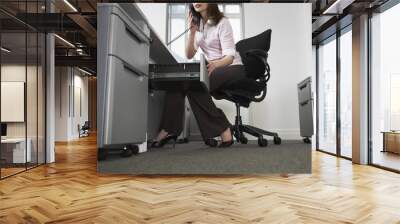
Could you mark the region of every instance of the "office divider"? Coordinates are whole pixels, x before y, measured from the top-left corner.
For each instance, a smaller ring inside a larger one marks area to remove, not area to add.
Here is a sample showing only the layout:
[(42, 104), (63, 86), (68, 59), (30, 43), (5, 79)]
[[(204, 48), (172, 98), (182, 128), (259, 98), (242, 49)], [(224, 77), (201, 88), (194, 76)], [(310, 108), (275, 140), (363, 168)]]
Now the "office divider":
[[(1, 179), (24, 171), (37, 166), (45, 162), (45, 46), (45, 34), (23, 22), (17, 18), (22, 18), (29, 13), (40, 13), (45, 12), (45, 1), (19, 1), (17, 5), (15, 1), (2, 1), (0, 4), (0, 16), (2, 20), (7, 19), (8, 23), (0, 22), (0, 36), (1, 54), (0, 59), (1, 73), (0, 71), (1, 91), (0, 119), (2, 126), (2, 137), (0, 147), (0, 177)], [(9, 13), (10, 9), (17, 10), (13, 13)], [(12, 86), (12, 88), (7, 88), (7, 86)]]

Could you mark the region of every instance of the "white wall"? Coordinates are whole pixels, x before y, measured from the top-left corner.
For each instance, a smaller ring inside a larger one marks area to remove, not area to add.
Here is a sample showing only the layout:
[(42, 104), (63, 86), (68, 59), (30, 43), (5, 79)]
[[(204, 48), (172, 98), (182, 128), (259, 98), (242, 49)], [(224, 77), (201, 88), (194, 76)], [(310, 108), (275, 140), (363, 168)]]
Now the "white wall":
[(317, 63), (316, 58), (316, 54), (317, 54), (316, 50), (316, 46), (312, 46), (312, 88), (313, 106), (313, 120), (314, 134), (312, 138), (312, 150), (316, 150), (316, 87), (317, 89), (316, 81), (316, 77), (317, 73), (316, 68)]
[[(37, 101), (36, 93), (37, 89), (35, 88), (36, 82), (36, 75), (37, 75), (35, 66), (28, 66), (16, 64), (7, 64), (1, 66), (1, 82), (24, 82), (27, 86), (27, 95), (26, 102), (27, 106), (26, 110), (27, 114), (27, 121), (23, 122), (8, 122), (7, 133), (8, 137), (24, 137), (26, 133), (31, 138), (34, 132), (36, 136), (37, 120), (37, 113), (36, 115)], [(7, 110), (7, 108), (1, 108), (1, 110)], [(28, 133), (25, 129), (27, 125)], [(27, 83), (26, 78), (29, 78)], [(44, 136), (38, 136), (42, 138)], [(20, 108), (23, 110), (25, 108)]]
[[(77, 69), (69, 67), (56, 67), (55, 100), (55, 141), (67, 141), (79, 138), (78, 128), (78, 124), (83, 125), (84, 122), (88, 120), (88, 78), (85, 76)], [(80, 89), (81, 98), (82, 116), (75, 105), (80, 103), (77, 102), (76, 93)]]
[(69, 67), (56, 67), (55, 72), (56, 73), (55, 80), (55, 141), (67, 141), (68, 139), (69, 126), (67, 120), (68, 122), (69, 110), (68, 112), (69, 105), (69, 101), (68, 103), (69, 98), (68, 94), (69, 90)]
[[(82, 76), (82, 73), (76, 70), (75, 69), (74, 82), (75, 92), (76, 96), (74, 96), (75, 102), (75, 107), (74, 105), (75, 110), (71, 125), (72, 127), (71, 134), (73, 138), (78, 138), (79, 136), (78, 128), (78, 124), (82, 126), (86, 120), (87, 122), (88, 120), (88, 104), (89, 106), (88, 97), (88, 77), (86, 76)], [(77, 90), (80, 90), (80, 94), (81, 113), (78, 109), (77, 104), (79, 104), (79, 99), (77, 99)]]
[(251, 104), (249, 112), (249, 119), (251, 124), (259, 127), (265, 129), (278, 132), (283, 139), (300, 139), (299, 118), (297, 92), (297, 84), (308, 76), (312, 76), (313, 71), (312, 64), (312, 41), (311, 4), (307, 3), (293, 3), (289, 4), (279, 3), (268, 4), (252, 3), (244, 4), (244, 37), (247, 38), (258, 34), (267, 29), (272, 29), (272, 36), (271, 47), (268, 60), (271, 67), (271, 78), (268, 84), (268, 93), (266, 98), (263, 102)]
[[(45, 132), (44, 127), (45, 123), (44, 118), (44, 94), (43, 81), (44, 75), (40, 66), (34, 66), (22, 64), (3, 64), (1, 67), (1, 81), (4, 82), (10, 81), (11, 82), (24, 82), (26, 86), (26, 107), (19, 108), (21, 113), (26, 112), (26, 120), (22, 122), (7, 122), (7, 137), (12, 138), (19, 138), (27, 136), (31, 143), (30, 147), (32, 152), (32, 158), (35, 162), (38, 154), (39, 164), (44, 162), (44, 153), (45, 148), (44, 135)], [(11, 108), (6, 108), (2, 107), (1, 110), (8, 110)], [(2, 98), (7, 96), (2, 95)]]

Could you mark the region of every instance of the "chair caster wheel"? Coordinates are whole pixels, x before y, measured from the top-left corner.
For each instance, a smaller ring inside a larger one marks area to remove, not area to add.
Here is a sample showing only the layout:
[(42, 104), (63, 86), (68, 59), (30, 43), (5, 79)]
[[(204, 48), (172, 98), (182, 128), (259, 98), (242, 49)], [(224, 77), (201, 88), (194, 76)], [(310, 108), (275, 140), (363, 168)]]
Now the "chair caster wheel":
[(97, 155), (98, 161), (106, 160), (106, 159), (108, 155), (108, 149), (102, 148), (98, 148), (98, 153)]
[(124, 146), (123, 150), (120, 155), (122, 157), (129, 157), (133, 155), (133, 154), (137, 154), (139, 153), (139, 149), (137, 145), (128, 145)]
[(281, 139), (280, 137), (274, 137), (274, 139), (273, 140), (275, 145), (280, 145), (282, 140)]
[(243, 135), (239, 138), (239, 142), (242, 144), (247, 144), (248, 143), (248, 139), (244, 136)]
[(261, 138), (259, 138), (258, 141), (258, 145), (261, 147), (265, 147), (269, 144), (268, 143), (267, 139)]
[(205, 144), (211, 147), (217, 147), (218, 145), (218, 141), (212, 138), (205, 140)]
[(303, 141), (304, 143), (309, 144), (311, 143), (311, 140), (308, 138), (304, 138)]

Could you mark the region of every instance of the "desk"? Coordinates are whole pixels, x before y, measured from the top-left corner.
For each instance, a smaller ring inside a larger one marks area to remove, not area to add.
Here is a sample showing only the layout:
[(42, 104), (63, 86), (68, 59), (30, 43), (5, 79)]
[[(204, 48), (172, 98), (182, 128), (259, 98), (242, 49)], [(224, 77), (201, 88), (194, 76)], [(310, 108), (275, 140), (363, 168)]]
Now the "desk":
[[(2, 139), (1, 142), (2, 151), (1, 153), (2, 159), (4, 159), (6, 163), (11, 163), (16, 164), (28, 162), (31, 162), (31, 148), (32, 142), (30, 138), (24, 139), (26, 138), (5, 138), (7, 139)], [(27, 147), (24, 146), (27, 145)], [(25, 143), (27, 142), (28, 144)]]
[[(158, 36), (136, 4), (99, 3), (97, 14), (98, 37), (97, 42), (97, 75), (98, 102), (97, 115), (98, 121), (97, 144), (100, 151), (108, 151), (107, 147), (129, 148), (131, 144), (147, 147), (146, 142), (156, 134), (162, 114), (163, 94), (159, 93), (165, 86), (171, 86), (179, 75), (188, 79), (186, 67), (190, 63), (182, 63), (183, 61), (175, 56)], [(197, 80), (208, 86), (208, 76), (204, 56), (199, 63), (193, 63), (191, 67), (197, 67)], [(150, 64), (155, 65), (156, 69), (164, 68), (159, 74), (149, 72)], [(158, 83), (153, 78), (162, 76)], [(167, 67), (172, 68), (171, 72), (165, 72)], [(138, 149), (142, 153), (148, 149)], [(167, 84), (168, 80), (172, 80), (171, 84)], [(151, 86), (161, 87), (152, 89)], [(183, 67), (183, 72), (178, 71)]]
[(391, 131), (387, 131), (389, 132), (382, 132), (383, 134), (383, 151), (381, 152), (390, 152), (398, 154), (400, 154), (400, 131), (395, 131), (397, 132)]

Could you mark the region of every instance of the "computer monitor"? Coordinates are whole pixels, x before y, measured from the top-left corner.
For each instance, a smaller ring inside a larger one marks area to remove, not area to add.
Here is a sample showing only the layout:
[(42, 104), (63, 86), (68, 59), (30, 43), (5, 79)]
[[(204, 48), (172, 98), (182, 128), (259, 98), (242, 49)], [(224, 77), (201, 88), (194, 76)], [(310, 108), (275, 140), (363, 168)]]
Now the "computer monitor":
[(5, 123), (1, 123), (1, 137), (6, 137), (7, 135), (7, 124)]

